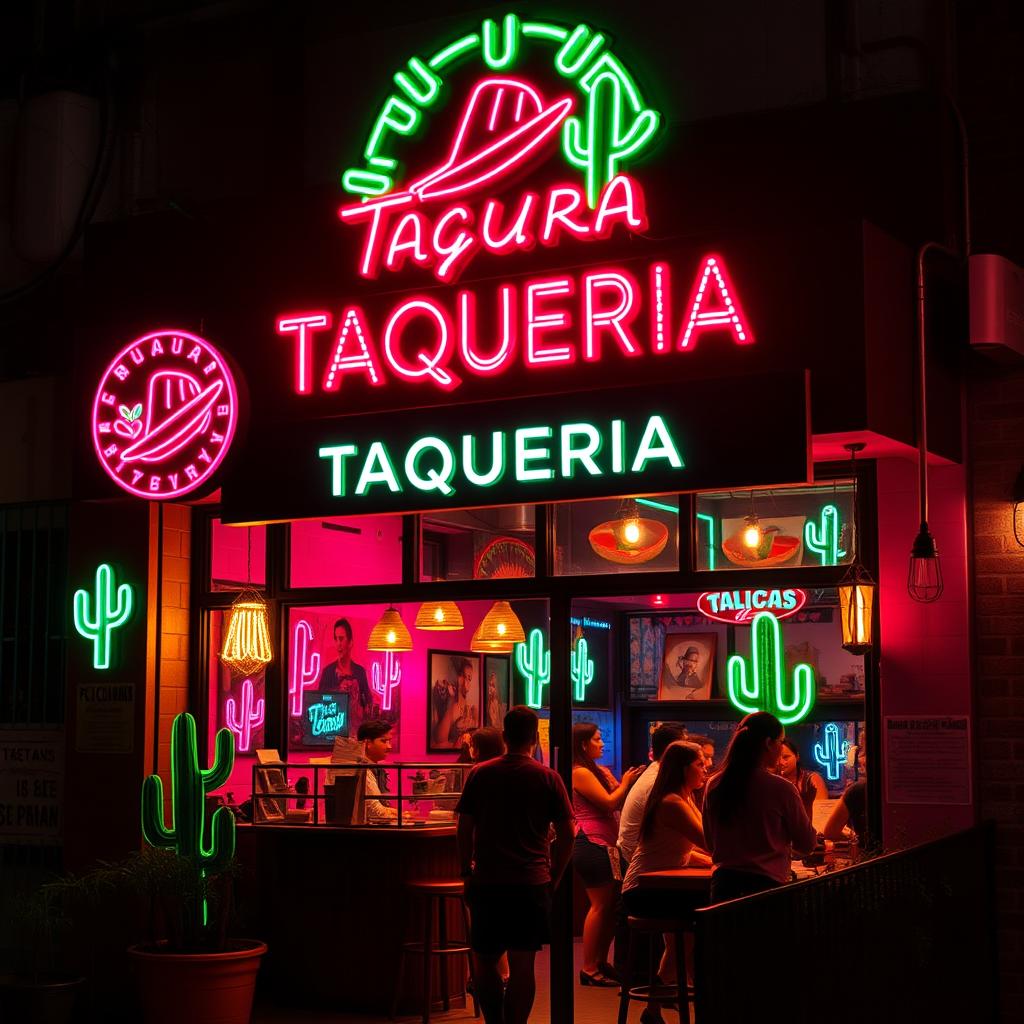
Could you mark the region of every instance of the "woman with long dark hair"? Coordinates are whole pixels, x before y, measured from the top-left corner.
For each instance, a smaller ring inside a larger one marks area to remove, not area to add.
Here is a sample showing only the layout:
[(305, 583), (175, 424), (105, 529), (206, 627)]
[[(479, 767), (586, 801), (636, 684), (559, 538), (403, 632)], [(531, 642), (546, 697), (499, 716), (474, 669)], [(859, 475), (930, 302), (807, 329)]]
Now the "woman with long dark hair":
[(573, 726), (573, 804), (578, 827), (573, 854), (573, 863), (585, 887), (590, 904), (583, 926), (583, 963), (579, 978), (582, 985), (617, 986), (619, 982), (606, 959), (615, 930), (618, 884), (617, 813), (630, 789), (644, 768), (629, 768), (619, 783), (609, 770), (597, 763), (603, 752), (603, 740), (595, 723), (580, 723)]
[(806, 856), (814, 850), (816, 835), (794, 785), (773, 773), (783, 748), (784, 728), (776, 717), (766, 712), (755, 712), (742, 719), (730, 742), (721, 770), (708, 782), (704, 807), (704, 828), (715, 869), (712, 876), (711, 895), (713, 904), (762, 891), (784, 884), (791, 876), (791, 852)]
[[(640, 828), (639, 841), (622, 884), (624, 906), (630, 915), (645, 917), (689, 917), (694, 907), (691, 894), (638, 888), (638, 876), (643, 873), (677, 868), (685, 866), (710, 865), (710, 859), (693, 848), (705, 845), (702, 817), (693, 800), (693, 794), (706, 783), (705, 758), (700, 747), (686, 741), (675, 741), (667, 748), (660, 761), (660, 768), (646, 805)], [(674, 936), (666, 934), (666, 948), (658, 974), (664, 983), (673, 983), (675, 979), (675, 953)]]
[(783, 738), (782, 749), (776, 769), (777, 774), (791, 783), (797, 790), (809, 819), (813, 820), (813, 806), (816, 799), (828, 799), (827, 787), (821, 775), (802, 766), (799, 750), (795, 743), (789, 738)]

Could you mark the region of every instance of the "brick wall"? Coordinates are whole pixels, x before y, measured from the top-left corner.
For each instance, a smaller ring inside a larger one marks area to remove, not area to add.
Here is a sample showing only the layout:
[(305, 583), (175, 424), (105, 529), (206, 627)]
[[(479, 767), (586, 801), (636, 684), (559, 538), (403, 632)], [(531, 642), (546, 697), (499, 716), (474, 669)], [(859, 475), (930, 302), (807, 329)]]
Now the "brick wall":
[(997, 822), (997, 909), (999, 924), (1002, 1021), (1024, 1021), (1024, 550), (1014, 540), (1010, 498), (1014, 481), (1024, 462), (1024, 371), (985, 363), (976, 368), (969, 386), (970, 450), (974, 493), (975, 617), (977, 631), (976, 722), (978, 739), (980, 806), (982, 818)]
[(189, 579), (190, 575), (190, 509), (182, 505), (169, 504), (164, 507), (163, 548), (163, 578), (161, 600), (162, 622), (158, 653), (160, 661), (158, 770), (165, 779), (170, 779), (170, 734), (172, 721), (178, 713), (188, 710)]

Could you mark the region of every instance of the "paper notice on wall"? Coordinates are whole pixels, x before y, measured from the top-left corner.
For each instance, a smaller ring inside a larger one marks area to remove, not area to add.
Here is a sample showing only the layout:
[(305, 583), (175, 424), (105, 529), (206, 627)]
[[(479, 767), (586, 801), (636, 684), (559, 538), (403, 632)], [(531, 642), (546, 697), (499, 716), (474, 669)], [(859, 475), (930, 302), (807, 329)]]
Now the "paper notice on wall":
[(64, 771), (64, 730), (0, 730), (0, 843), (11, 845), (31, 844), (59, 840), (61, 835), (62, 803)]
[(887, 802), (895, 804), (923, 804), (968, 805), (972, 802), (971, 779), (970, 730), (968, 716), (894, 716), (885, 718), (885, 762)]
[(78, 685), (76, 723), (75, 748), (78, 753), (127, 754), (133, 752), (135, 713), (135, 684), (115, 683), (91, 683)]

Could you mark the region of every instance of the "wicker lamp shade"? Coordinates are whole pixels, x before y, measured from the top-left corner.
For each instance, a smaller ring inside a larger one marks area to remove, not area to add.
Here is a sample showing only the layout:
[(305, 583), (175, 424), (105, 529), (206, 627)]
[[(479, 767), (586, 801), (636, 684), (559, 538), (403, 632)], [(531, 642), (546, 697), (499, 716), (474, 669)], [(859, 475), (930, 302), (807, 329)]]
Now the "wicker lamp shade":
[(476, 635), (480, 643), (496, 643), (505, 646), (526, 641), (525, 633), (522, 625), (508, 601), (497, 601), (486, 614), (477, 631)]
[(224, 639), (221, 652), (221, 660), (236, 674), (250, 676), (262, 670), (273, 658), (270, 636), (267, 604), (260, 594), (254, 591), (243, 591), (232, 605), (228, 613)]
[(470, 651), (473, 653), (496, 654), (511, 654), (514, 648), (514, 642), (496, 641), (487, 641), (481, 639), (481, 629), (478, 627), (473, 636), (470, 645)]
[(456, 603), (452, 601), (437, 601), (433, 602), (424, 602), (420, 607), (414, 624), (416, 629), (435, 631), (456, 631), (464, 628), (464, 621), (461, 611)]
[(402, 619), (400, 614), (393, 606), (389, 606), (371, 631), (366, 646), (369, 651), (394, 651), (403, 652), (413, 650), (413, 642), (410, 634)]

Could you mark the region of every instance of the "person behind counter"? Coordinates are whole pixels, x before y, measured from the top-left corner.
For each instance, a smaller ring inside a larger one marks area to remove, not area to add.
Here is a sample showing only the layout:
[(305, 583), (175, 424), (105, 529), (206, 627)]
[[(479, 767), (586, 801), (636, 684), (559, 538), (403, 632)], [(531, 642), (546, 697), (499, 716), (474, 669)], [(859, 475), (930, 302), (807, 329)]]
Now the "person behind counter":
[[(692, 894), (639, 889), (639, 875), (647, 872), (674, 869), (686, 866), (710, 866), (710, 859), (694, 848), (704, 847), (705, 841), (701, 815), (693, 801), (693, 794), (705, 784), (705, 759), (700, 747), (684, 740), (671, 743), (664, 752), (656, 779), (645, 808), (639, 831), (639, 840), (622, 884), (623, 900), (628, 914), (636, 916), (689, 918), (694, 908)], [(665, 934), (666, 947), (659, 970), (660, 979), (668, 985), (675, 982), (675, 947), (673, 934)]]
[(846, 789), (834, 808), (824, 829), (824, 839), (835, 841), (845, 839), (844, 829), (849, 826), (856, 835), (860, 851), (870, 849), (873, 844), (867, 822), (866, 759), (866, 750), (862, 740), (857, 748), (856, 761), (859, 779)]
[(744, 716), (730, 742), (721, 770), (708, 782), (704, 810), (704, 828), (714, 866), (711, 887), (711, 902), (716, 903), (775, 888), (791, 878), (791, 849), (804, 856), (812, 853), (817, 837), (796, 790), (789, 782), (773, 773), (783, 748), (784, 728), (776, 717), (764, 711)]
[[(558, 886), (573, 853), (573, 811), (564, 784), (556, 772), (537, 763), (532, 756), (538, 733), (538, 715), (526, 706), (512, 707), (504, 718), (505, 755), (481, 764), (470, 773), (456, 810), (459, 815), (457, 841), (471, 924), (471, 940), (479, 1002), (486, 1024), (527, 1024), (535, 997), (535, 955), (549, 940), (550, 891)], [(507, 951), (510, 974), (504, 993), (498, 963)], [(554, 825), (555, 844), (552, 849), (548, 835)]]
[[(370, 763), (377, 765), (385, 759), (391, 752), (393, 724), (382, 719), (369, 719), (360, 723), (357, 733), (357, 739), (363, 743), (363, 752), (358, 763)], [(396, 810), (378, 799), (367, 799), (364, 805), (364, 823), (370, 823), (395, 820), (398, 816)], [(367, 797), (378, 797), (387, 789), (386, 774), (383, 769), (373, 769), (365, 772), (365, 793)]]
[(603, 753), (603, 740), (595, 723), (579, 723), (573, 726), (573, 803), (578, 829), (574, 845), (573, 864), (585, 887), (590, 906), (583, 925), (583, 961), (579, 977), (581, 985), (618, 986), (618, 980), (607, 958), (616, 927), (616, 910), (621, 874), (618, 858), (618, 823), (616, 813), (644, 768), (638, 767), (627, 770), (621, 782), (617, 782), (610, 770), (596, 763)]
[(782, 749), (779, 761), (776, 767), (777, 774), (791, 783), (799, 794), (808, 818), (813, 821), (813, 806), (816, 799), (826, 800), (828, 796), (826, 784), (820, 774), (802, 767), (799, 751), (795, 743), (790, 738), (783, 738)]

